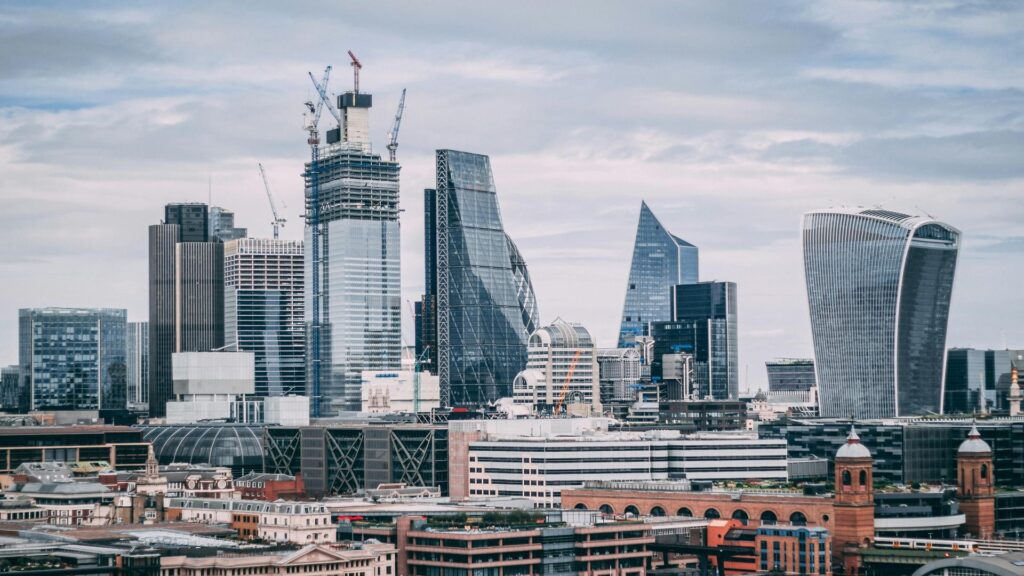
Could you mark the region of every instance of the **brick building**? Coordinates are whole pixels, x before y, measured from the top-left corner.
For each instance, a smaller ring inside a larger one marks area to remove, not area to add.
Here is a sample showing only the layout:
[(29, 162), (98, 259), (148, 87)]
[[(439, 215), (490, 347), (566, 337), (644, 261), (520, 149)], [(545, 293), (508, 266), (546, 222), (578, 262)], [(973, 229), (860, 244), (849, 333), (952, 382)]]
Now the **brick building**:
[(234, 480), (235, 491), (244, 499), (269, 501), (301, 499), (305, 497), (305, 490), (301, 475), (294, 476), (286, 474), (262, 473), (251, 472)]

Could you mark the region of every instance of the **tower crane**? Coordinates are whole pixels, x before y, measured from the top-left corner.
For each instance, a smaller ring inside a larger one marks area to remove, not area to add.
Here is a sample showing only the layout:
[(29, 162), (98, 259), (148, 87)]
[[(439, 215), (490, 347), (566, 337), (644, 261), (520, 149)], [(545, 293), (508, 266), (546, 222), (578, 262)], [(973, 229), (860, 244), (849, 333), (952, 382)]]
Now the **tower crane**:
[(279, 216), (269, 185), (267, 177), (262, 163), (258, 163), (259, 168), (273, 216), (273, 220), (272, 224), (273, 228), (273, 237), (275, 240), (279, 238), (279, 228), (284, 226), (286, 222), (286, 219)]
[(393, 125), (387, 136), (388, 144), (386, 146), (389, 152), (390, 161), (395, 163), (398, 144), (398, 136), (401, 122), (404, 111), (406, 89), (403, 89)]
[(327, 83), (332, 66), (328, 66), (325, 71), (323, 79), (318, 83), (310, 71), (309, 77), (317, 91), (319, 98), (318, 107), (326, 107), (337, 122), (339, 127), (343, 124), (340, 113), (331, 101), (327, 89)]
[(361, 63), (351, 50), (347, 52), (351, 59), (351, 66), (353, 67), (354, 81), (354, 93), (357, 94), (359, 93), (359, 73), (362, 67)]
[(554, 413), (559, 413), (560, 411), (564, 411), (564, 402), (568, 393), (570, 384), (572, 378), (578, 361), (583, 350), (577, 349), (574, 355), (567, 374), (565, 381), (561, 390), (560, 395), (555, 407)]
[[(323, 92), (321, 97), (315, 105), (310, 100), (305, 103), (307, 110), (304, 130), (308, 132), (307, 142), (311, 150), (311, 159), (306, 175), (310, 191), (306, 207), (306, 224), (310, 227), (311, 249), (311, 306), (312, 316), (310, 324), (310, 374), (311, 415), (319, 418), (321, 399), (321, 347), (320, 342), (322, 294), (320, 290), (320, 273), (322, 264), (320, 254), (321, 243), (319, 161), (319, 136), (318, 125), (323, 105)], [(325, 92), (332, 66), (327, 66), (321, 81), (318, 85), (310, 72), (310, 77), (321, 93), (320, 87)]]

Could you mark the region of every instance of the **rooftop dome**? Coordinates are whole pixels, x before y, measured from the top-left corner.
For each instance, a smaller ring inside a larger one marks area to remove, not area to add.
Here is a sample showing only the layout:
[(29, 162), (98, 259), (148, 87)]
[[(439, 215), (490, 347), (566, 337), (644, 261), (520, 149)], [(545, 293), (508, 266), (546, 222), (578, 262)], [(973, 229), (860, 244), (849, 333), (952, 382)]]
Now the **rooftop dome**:
[(838, 450), (835, 457), (836, 459), (855, 458), (872, 458), (870, 451), (862, 444), (853, 426), (851, 426), (850, 432), (847, 438), (847, 442), (842, 446)]
[(981, 439), (980, 433), (975, 424), (970, 431), (966, 440), (962, 442), (958, 450), (958, 454), (991, 454), (991, 448), (988, 443)]

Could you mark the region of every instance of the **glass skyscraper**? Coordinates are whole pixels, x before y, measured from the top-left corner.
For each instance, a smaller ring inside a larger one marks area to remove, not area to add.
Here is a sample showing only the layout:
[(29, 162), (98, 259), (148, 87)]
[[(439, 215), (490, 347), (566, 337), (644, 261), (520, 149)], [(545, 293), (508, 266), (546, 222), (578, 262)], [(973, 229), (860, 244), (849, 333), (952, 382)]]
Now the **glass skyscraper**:
[(992, 350), (952, 348), (947, 351), (947, 364), (945, 380), (944, 414), (968, 414), (976, 412), (989, 412), (996, 409), (1007, 409), (1006, 398), (1011, 382), (1011, 355), (1015, 352), (1008, 350)]
[(617, 347), (631, 346), (637, 336), (647, 336), (649, 322), (672, 320), (670, 290), (674, 285), (698, 282), (698, 248), (668, 232), (645, 203), (642, 201)]
[(302, 241), (246, 238), (225, 242), (225, 345), (232, 349), (253, 352), (255, 357), (255, 392), (257, 396), (304, 395), (306, 388), (304, 294), (304, 251)]
[(879, 209), (829, 209), (803, 215), (803, 255), (822, 417), (887, 418), (942, 412), (946, 335), (950, 301), (960, 241), (960, 231), (937, 220)]
[(488, 156), (450, 150), (437, 150), (437, 189), (425, 192), (427, 223), (426, 239), (435, 243), (426, 250), (426, 292), (421, 309), (421, 340), (417, 349), (437, 349), (435, 360), (441, 385), (441, 403), (445, 406), (480, 405), (510, 395), (513, 379), (526, 366), (528, 337), (537, 327), (539, 318), (536, 300), (524, 259), (503, 228)]
[[(307, 318), (312, 318), (312, 306), (319, 300), (321, 378), (319, 402), (321, 415), (330, 416), (342, 411), (358, 411), (361, 407), (361, 372), (365, 370), (398, 370), (401, 362), (401, 310), (399, 210), (399, 164), (382, 158), (371, 150), (368, 133), (368, 113), (373, 101), (370, 94), (349, 92), (338, 97), (338, 104), (346, 124), (328, 133), (327, 144), (321, 146), (319, 167), (320, 263), (312, 262), (312, 231), (307, 225), (305, 246), (306, 300)], [(320, 266), (320, 299), (313, 298), (311, 277), (312, 265)], [(307, 168), (305, 190), (308, 213), (311, 200), (309, 173)]]
[(30, 390), (31, 410), (124, 410), (126, 406), (126, 309), (37, 308), (19, 310), (19, 358), (21, 374)]
[(683, 284), (672, 287), (672, 316), (674, 321), (684, 326), (681, 334), (692, 335), (692, 340), (684, 342), (683, 351), (694, 355), (694, 385), (699, 396), (721, 400), (738, 398), (739, 393), (738, 370), (738, 325), (736, 283), (711, 281), (691, 284)]

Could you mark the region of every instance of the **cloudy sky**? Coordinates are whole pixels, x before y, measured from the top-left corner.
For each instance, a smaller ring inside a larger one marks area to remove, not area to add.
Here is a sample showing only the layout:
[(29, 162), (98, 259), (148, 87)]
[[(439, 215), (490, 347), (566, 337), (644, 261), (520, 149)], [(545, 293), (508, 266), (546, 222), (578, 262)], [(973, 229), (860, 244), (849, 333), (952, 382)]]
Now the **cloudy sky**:
[(301, 238), (302, 164), (309, 152), (301, 129), (303, 102), (312, 95), (307, 73), (334, 64), (333, 90), (349, 89), (348, 48), (364, 61), (360, 87), (376, 96), (371, 128), (380, 151), (402, 87), (409, 89), (398, 157), (402, 163), (403, 297), (414, 301), (423, 289), (422, 189), (433, 184), (433, 149), (452, 148), (490, 154), (504, 222), (529, 263), (544, 322), (559, 316), (586, 324), (602, 344), (615, 343), (639, 206), (644, 198), (671, 232), (701, 247), (701, 278), (737, 281), (739, 296), (741, 387), (763, 386), (766, 358), (811, 355), (798, 232), (802, 212), (838, 205), (880, 206), (943, 218), (965, 233), (950, 325), (949, 345), (1024, 348), (1024, 48), (1024, 8), (1011, 2), (480, 2), (467, 2), (175, 3), (25, 2), (0, 5), (0, 363), (17, 362), (17, 308), (41, 306), (127, 307), (130, 319), (147, 319), (147, 225), (159, 222), (165, 202), (207, 200), (234, 210), (253, 236), (270, 236), (270, 217), (256, 164), (266, 165), (275, 194), (288, 205), (285, 238)]

